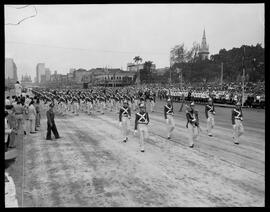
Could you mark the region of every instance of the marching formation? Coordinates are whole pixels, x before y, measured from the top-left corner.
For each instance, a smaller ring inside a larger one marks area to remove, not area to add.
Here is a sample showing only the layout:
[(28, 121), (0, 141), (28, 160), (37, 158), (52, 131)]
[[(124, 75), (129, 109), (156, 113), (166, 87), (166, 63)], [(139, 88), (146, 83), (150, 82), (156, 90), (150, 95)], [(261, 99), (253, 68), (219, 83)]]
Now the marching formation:
[[(78, 89), (67, 90), (63, 89), (59, 90), (43, 89), (35, 89), (31, 92), (40, 99), (43, 106), (45, 107), (55, 108), (58, 113), (65, 115), (72, 113), (77, 116), (79, 116), (79, 111), (90, 115), (96, 112), (102, 114), (106, 111), (114, 112), (119, 114), (119, 126), (121, 130), (122, 140), (123, 142), (127, 142), (128, 140), (132, 110), (135, 114), (134, 136), (139, 132), (139, 142), (141, 152), (144, 152), (144, 141), (149, 138), (148, 125), (150, 121), (150, 116), (147, 111), (145, 102), (150, 101), (150, 111), (151, 113), (155, 112), (156, 92), (150, 89), (145, 90), (137, 89), (124, 88), (120, 90), (114, 88), (96, 87), (95, 88), (86, 90)], [(189, 139), (189, 147), (194, 148), (194, 142), (198, 141), (199, 135), (202, 130), (199, 124), (199, 113), (195, 108), (194, 100), (190, 102), (185, 102), (185, 109), (187, 123), (186, 126)], [(235, 109), (232, 110), (232, 118), (233, 134), (232, 139), (235, 144), (239, 144), (239, 139), (241, 135), (243, 135), (244, 130), (242, 122), (243, 120), (243, 116), (241, 108), (241, 104), (237, 101)], [(171, 139), (172, 133), (175, 129), (174, 113), (173, 100), (170, 95), (166, 95), (167, 102), (164, 106), (164, 116), (167, 128), (167, 139)], [(215, 109), (212, 98), (208, 98), (208, 102), (205, 106), (205, 114), (207, 125), (207, 133), (209, 137), (213, 137), (213, 129), (215, 125)], [(47, 138), (50, 139), (51, 129), (57, 138), (59, 136), (56, 127), (52, 124), (48, 126)], [(184, 102), (183, 100), (179, 113), (180, 111), (181, 113)], [(46, 117), (49, 117), (52, 112), (48, 112)]]

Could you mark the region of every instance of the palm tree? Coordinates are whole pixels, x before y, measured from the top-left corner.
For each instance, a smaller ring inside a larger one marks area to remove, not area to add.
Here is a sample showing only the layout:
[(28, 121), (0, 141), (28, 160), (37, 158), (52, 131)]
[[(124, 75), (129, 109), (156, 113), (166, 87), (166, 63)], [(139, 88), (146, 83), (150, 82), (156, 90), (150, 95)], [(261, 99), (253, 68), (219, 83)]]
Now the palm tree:
[(151, 61), (146, 61), (144, 64), (144, 73), (145, 71), (144, 78), (145, 82), (147, 82), (151, 81), (150, 77), (151, 79), (151, 69), (153, 62)]
[(139, 56), (135, 56), (133, 59), (133, 61), (137, 64), (140, 62), (142, 62), (142, 58)]
[[(137, 66), (139, 62), (142, 62), (142, 58), (139, 56), (135, 56), (133, 59), (133, 60), (136, 64)], [(137, 77), (136, 75), (136, 81), (137, 85), (140, 85), (140, 77), (141, 79), (140, 74), (140, 70), (137, 70), (137, 75), (136, 73)]]

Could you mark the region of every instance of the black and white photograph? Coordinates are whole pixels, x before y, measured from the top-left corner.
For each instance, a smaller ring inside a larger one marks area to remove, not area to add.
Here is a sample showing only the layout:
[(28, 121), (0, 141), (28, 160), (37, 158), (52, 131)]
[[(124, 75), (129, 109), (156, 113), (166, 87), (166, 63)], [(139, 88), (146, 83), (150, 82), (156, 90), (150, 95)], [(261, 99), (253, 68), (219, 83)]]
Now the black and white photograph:
[(119, 4), (108, 3), (104, 4), (4, 4), (4, 33), (5, 86), (4, 90), (5, 112), (5, 171), (5, 208), (41, 207), (138, 207), (142, 208), (161, 207), (199, 208), (204, 207), (266, 207), (265, 184), (265, 82), (265, 3), (139, 3)]

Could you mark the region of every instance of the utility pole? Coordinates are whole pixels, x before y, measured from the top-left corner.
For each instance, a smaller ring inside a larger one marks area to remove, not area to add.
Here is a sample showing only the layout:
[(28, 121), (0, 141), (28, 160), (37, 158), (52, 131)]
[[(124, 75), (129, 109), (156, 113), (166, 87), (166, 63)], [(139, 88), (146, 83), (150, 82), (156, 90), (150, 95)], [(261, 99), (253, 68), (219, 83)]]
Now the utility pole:
[(242, 82), (242, 107), (244, 104), (244, 90), (245, 86), (244, 88), (245, 78), (245, 67), (244, 63), (245, 57), (245, 45), (243, 48), (242, 66), (243, 71)]
[(223, 82), (223, 62), (221, 62), (221, 74), (220, 83), (222, 86)]

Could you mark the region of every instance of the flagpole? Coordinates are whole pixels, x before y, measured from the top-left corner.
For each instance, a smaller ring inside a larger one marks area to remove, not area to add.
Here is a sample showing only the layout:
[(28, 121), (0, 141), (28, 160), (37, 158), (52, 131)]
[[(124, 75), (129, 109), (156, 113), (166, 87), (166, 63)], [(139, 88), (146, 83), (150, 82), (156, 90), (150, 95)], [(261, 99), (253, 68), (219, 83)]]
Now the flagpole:
[(243, 49), (242, 65), (243, 70), (242, 83), (242, 108), (244, 105), (244, 90), (245, 76), (245, 68), (244, 64), (245, 54), (245, 45)]

